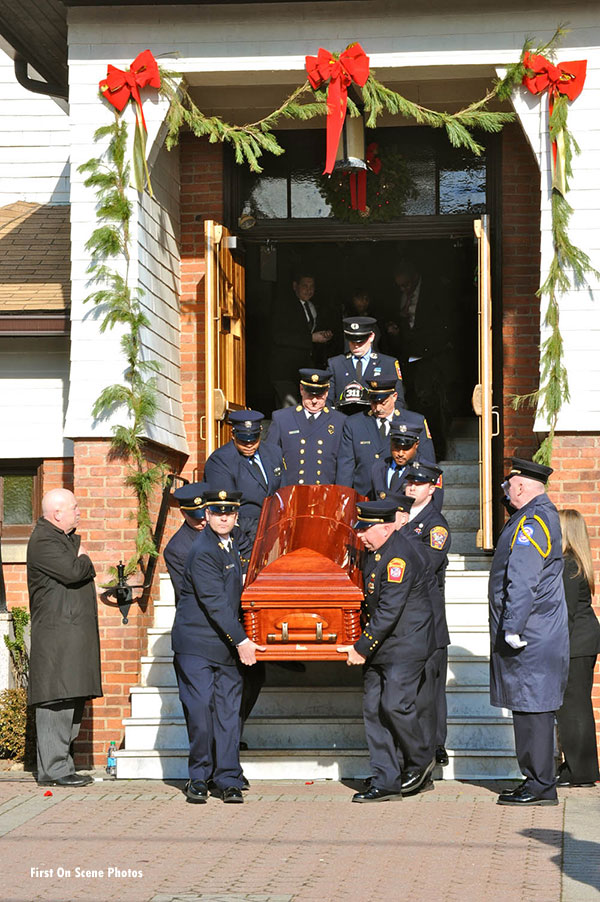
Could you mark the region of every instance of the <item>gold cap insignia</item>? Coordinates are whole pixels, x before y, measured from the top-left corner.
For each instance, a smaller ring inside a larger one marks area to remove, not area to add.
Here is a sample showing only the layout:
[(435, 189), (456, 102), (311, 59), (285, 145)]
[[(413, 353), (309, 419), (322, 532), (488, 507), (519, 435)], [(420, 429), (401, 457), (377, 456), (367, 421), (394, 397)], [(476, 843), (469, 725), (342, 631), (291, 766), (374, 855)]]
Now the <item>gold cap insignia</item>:
[(227, 492), (223, 490), (219, 492), (219, 499), (224, 500), (227, 498)]
[(199, 496), (195, 498), (194, 499), (193, 503), (197, 505), (203, 504), (202, 503), (202, 498)]
[(399, 426), (399, 430), (402, 432), (406, 432), (407, 430), (407, 426), (404, 424), (400, 424)]
[(251, 428), (253, 424), (252, 421), (246, 420), (248, 421), (244, 421), (244, 426), (247, 428)]

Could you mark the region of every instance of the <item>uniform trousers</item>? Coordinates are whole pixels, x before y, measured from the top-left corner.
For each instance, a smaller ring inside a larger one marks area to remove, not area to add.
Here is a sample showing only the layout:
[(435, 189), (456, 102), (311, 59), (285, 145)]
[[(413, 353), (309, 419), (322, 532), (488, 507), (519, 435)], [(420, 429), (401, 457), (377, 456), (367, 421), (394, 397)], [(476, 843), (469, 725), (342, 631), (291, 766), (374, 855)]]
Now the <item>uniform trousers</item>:
[(373, 786), (381, 790), (400, 791), (402, 771), (411, 766), (426, 767), (431, 761), (431, 751), (428, 747), (416, 710), (416, 697), (421, 683), (424, 679), (425, 659), (381, 664), (367, 664), (364, 668), (363, 717), (369, 753)]
[(561, 708), (556, 713), (560, 742), (565, 762), (560, 767), (560, 776), (573, 783), (585, 783), (594, 782), (600, 779), (598, 764), (595, 723), (591, 697), (596, 656), (572, 657), (570, 661), (568, 681)]
[(431, 751), (431, 758), (437, 746), (445, 746), (447, 734), (447, 710), (446, 687), (448, 654), (447, 647), (436, 648), (425, 664), (425, 679), (418, 693), (416, 702), (417, 708), (417, 714), (421, 723), (427, 744)]
[(552, 799), (557, 798), (554, 753), (554, 732), (555, 712), (513, 712), (513, 718), (516, 752), (519, 767), (526, 780), (526, 788), (539, 798)]
[(220, 790), (230, 787), (242, 788), (243, 782), (239, 754), (239, 745), (241, 730), (240, 710), (243, 684), (242, 676), (235, 663), (227, 665), (211, 661), (201, 656), (175, 653), (174, 660), (180, 697), (185, 715), (190, 747), (189, 760), (189, 779), (207, 781), (211, 778)]
[(243, 678), (243, 689), (241, 707), (242, 726), (246, 722), (258, 699), (261, 690), (264, 685), (266, 678), (266, 667), (264, 662), (260, 661), (251, 666), (245, 666), (242, 672)]
[(75, 767), (71, 752), (71, 744), (78, 736), (86, 698), (79, 697), (70, 699), (54, 701), (37, 705), (35, 709), (38, 781), (56, 780), (75, 773)]

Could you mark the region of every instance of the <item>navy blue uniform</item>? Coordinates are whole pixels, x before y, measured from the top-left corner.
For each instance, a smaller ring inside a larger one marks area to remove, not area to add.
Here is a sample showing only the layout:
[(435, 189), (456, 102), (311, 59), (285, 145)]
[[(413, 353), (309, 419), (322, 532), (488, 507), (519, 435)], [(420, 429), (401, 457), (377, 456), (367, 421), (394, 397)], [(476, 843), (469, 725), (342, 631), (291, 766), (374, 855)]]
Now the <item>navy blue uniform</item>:
[[(498, 540), (490, 574), (489, 594), (491, 648), (491, 669), (490, 700), (492, 705), (512, 709), (519, 766), (527, 779), (526, 788), (539, 798), (555, 798), (553, 747), (554, 712), (560, 707), (567, 681), (569, 662), (568, 620), (563, 581), (562, 540), (558, 512), (546, 494), (540, 494), (513, 514), (507, 522)], [(528, 645), (518, 649), (511, 648), (505, 641), (505, 633), (520, 636)]]
[[(192, 546), (202, 530), (194, 529), (185, 521), (171, 538), (165, 547), (163, 554), (165, 562), (175, 593), (175, 603), (178, 603), (181, 592), (185, 565)], [(240, 552), (242, 565), (244, 572), (247, 568), (252, 548), (251, 544), (246, 536), (238, 527), (234, 527), (232, 535), (237, 541)]]
[(206, 461), (204, 475), (204, 479), (212, 490), (242, 491), (242, 501), (239, 511), (239, 526), (253, 543), (255, 537), (258, 521), (264, 500), (280, 488), (284, 472), (284, 464), (280, 450), (276, 446), (261, 442), (258, 453), (267, 478), (267, 485), (257, 465), (251, 464), (248, 458), (239, 453), (232, 440), (213, 452)]
[[(370, 496), (371, 500), (383, 500), (390, 494), (403, 494), (409, 464), (402, 467), (394, 466), (394, 472), (389, 479), (389, 471), (394, 459), (390, 456), (385, 458), (380, 458), (373, 464), (371, 475), (372, 482)], [(439, 477), (439, 485), (433, 495), (431, 502), (436, 510), (440, 511), (443, 505), (444, 491), (442, 482), (443, 476)]]
[(411, 766), (426, 768), (431, 761), (432, 753), (417, 714), (416, 699), (426, 661), (435, 646), (433, 616), (430, 592), (432, 573), (410, 541), (395, 531), (378, 551), (367, 556), (365, 564), (365, 598), (362, 612), (363, 632), (353, 648), (367, 659), (364, 669), (363, 714), (374, 784), (379, 789), (398, 792), (401, 787), (401, 771)]
[[(390, 443), (389, 434), (385, 439), (381, 437), (378, 427), (379, 421), (369, 409), (346, 418), (339, 448), (336, 476), (336, 484), (351, 487), (361, 494), (368, 496), (372, 490), (372, 470), (375, 462), (389, 455)], [(393, 422), (416, 430), (419, 434), (419, 451), (424, 459), (434, 460), (434, 453), (426, 422), (421, 414), (405, 410), (395, 410), (393, 414)]]
[(451, 537), (448, 523), (435, 507), (433, 501), (441, 490), (437, 488), (431, 501), (410, 521), (402, 529), (402, 533), (417, 543), (421, 553), (428, 562), (435, 576), (437, 592), (432, 592), (432, 600), (434, 611), (436, 648), (426, 663), (426, 692), (422, 698), (423, 708), (420, 708), (420, 715), (428, 725), (434, 747), (445, 746), (447, 734), (447, 706), (446, 691), (448, 655), (447, 648), (450, 643), (445, 606), (445, 573), (448, 562), (447, 556), (451, 546)]
[(190, 745), (189, 776), (191, 780), (213, 780), (221, 790), (231, 786), (243, 787), (242, 774), (239, 759), (239, 744), (241, 729), (240, 709), (242, 694), (242, 676), (238, 666), (237, 645), (247, 638), (240, 620), (240, 602), (242, 587), (242, 570), (239, 551), (235, 539), (229, 552), (222, 540), (208, 525), (197, 537), (186, 562), (180, 598), (172, 631), (172, 646), (180, 696), (185, 715)]
[(396, 391), (398, 395), (397, 406), (405, 407), (404, 391), (400, 367), (396, 358), (378, 353), (371, 353), (365, 372), (358, 376), (352, 354), (348, 352), (328, 359), (328, 367), (332, 374), (328, 396), (328, 404), (333, 406), (338, 403), (345, 388), (350, 382), (358, 382), (366, 389), (368, 380), (383, 380), (396, 378)]
[(305, 410), (302, 405), (275, 410), (268, 436), (268, 442), (278, 446), (285, 460), (285, 470), (281, 485), (302, 484), (335, 484), (338, 449), (346, 416), (325, 406), (313, 422), (308, 421)]

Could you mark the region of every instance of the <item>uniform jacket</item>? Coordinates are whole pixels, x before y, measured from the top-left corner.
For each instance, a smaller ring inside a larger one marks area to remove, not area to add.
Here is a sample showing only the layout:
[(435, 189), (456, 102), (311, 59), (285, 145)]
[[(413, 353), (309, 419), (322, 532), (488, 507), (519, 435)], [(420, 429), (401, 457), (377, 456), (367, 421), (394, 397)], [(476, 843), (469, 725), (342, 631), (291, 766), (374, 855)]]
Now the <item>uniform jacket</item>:
[(379, 353), (371, 353), (365, 373), (358, 377), (354, 363), (352, 354), (348, 352), (328, 359), (328, 367), (332, 374), (327, 403), (333, 406), (338, 403), (346, 386), (352, 382), (358, 382), (367, 388), (367, 381), (379, 379), (388, 381), (396, 377), (396, 389), (398, 396), (397, 406), (404, 407), (404, 391), (400, 366), (396, 358)]
[(232, 440), (231, 441), (213, 452), (206, 461), (204, 479), (212, 490), (241, 491), (243, 495), (239, 513), (241, 527), (245, 519), (258, 520), (264, 500), (280, 488), (284, 472), (284, 467), (281, 451), (272, 444), (261, 442), (258, 452), (268, 480), (266, 488), (257, 468), (250, 464), (248, 459), (238, 452)]
[(315, 421), (309, 423), (304, 408), (300, 405), (275, 411), (268, 436), (268, 442), (278, 446), (283, 455), (286, 464), (281, 485), (304, 484), (331, 484), (335, 483), (338, 450), (346, 417), (341, 413), (325, 406)]
[[(163, 553), (165, 562), (175, 593), (175, 603), (178, 603), (181, 592), (185, 565), (194, 542), (202, 532), (195, 529), (185, 521), (168, 542)], [(233, 531), (233, 536), (237, 541), (240, 552), (243, 570), (247, 569), (252, 546), (245, 534), (236, 526)]]
[(363, 632), (354, 647), (357, 652), (366, 657), (369, 664), (390, 664), (402, 659), (425, 660), (435, 648), (433, 616), (430, 588), (432, 584), (432, 573), (412, 543), (398, 532), (394, 532), (383, 546), (376, 553), (367, 555), (365, 575), (365, 598), (362, 608)]
[(42, 517), (38, 521), (32, 533), (27, 550), (27, 573), (31, 620), (31, 642), (29, 684), (29, 704), (33, 705), (45, 702), (82, 697), (102, 697), (96, 589), (94, 583), (95, 570), (89, 556), (78, 554), (81, 538), (73, 532), (69, 536)]
[(240, 603), (242, 588), (242, 570), (238, 545), (234, 538), (232, 551), (227, 551), (221, 539), (208, 525), (196, 538), (185, 566), (181, 593), (172, 630), (172, 648), (175, 653), (198, 655), (216, 663), (235, 666), (238, 657), (235, 647), (247, 637), (240, 620)]
[[(391, 482), (388, 488), (388, 470), (392, 460), (391, 456), (384, 458), (379, 458), (373, 465), (371, 472), (371, 487), (370, 498), (373, 500), (382, 500), (386, 498), (389, 493), (404, 493), (404, 488), (408, 466), (397, 468)], [(440, 485), (433, 494), (431, 503), (436, 510), (440, 511), (442, 507), (444, 495), (444, 491), (442, 483), (442, 476), (440, 476)]]
[(434, 501), (437, 494), (444, 490), (436, 489), (430, 502), (410, 521), (401, 529), (404, 534), (419, 541), (435, 574), (442, 597), (444, 598), (445, 573), (448, 563), (448, 554), (451, 548), (451, 535), (448, 523), (444, 516), (435, 508)]
[(450, 643), (450, 637), (447, 622), (444, 594), (438, 583), (438, 577), (434, 571), (432, 562), (427, 552), (427, 547), (419, 541), (419, 537), (406, 533), (407, 537), (414, 542), (414, 547), (422, 561), (422, 566), (429, 576), (428, 589), (433, 611), (435, 648), (446, 648)]
[(568, 621), (570, 644), (570, 657), (591, 656), (600, 654), (600, 625), (591, 605), (591, 595), (589, 586), (583, 573), (577, 575), (577, 563), (573, 555), (567, 554), (564, 558), (564, 572), (563, 577), (568, 615)]
[[(569, 654), (568, 622), (563, 582), (562, 540), (558, 512), (546, 494), (541, 494), (514, 513), (507, 522), (499, 538), (492, 564), (489, 583), (491, 654), (490, 700), (492, 705), (520, 712), (545, 712), (557, 710), (561, 705), (568, 674)], [(516, 651), (508, 646), (504, 638), (505, 632), (519, 635), (528, 645)]]
[[(358, 493), (368, 496), (372, 489), (372, 468), (376, 461), (389, 454), (389, 434), (384, 441), (379, 432), (376, 418), (370, 409), (346, 418), (338, 453), (338, 461), (336, 475), (336, 484), (354, 488)], [(424, 459), (435, 461), (433, 446), (424, 417), (420, 414), (405, 410), (395, 410), (393, 415), (395, 423), (416, 429), (420, 434), (420, 448)]]

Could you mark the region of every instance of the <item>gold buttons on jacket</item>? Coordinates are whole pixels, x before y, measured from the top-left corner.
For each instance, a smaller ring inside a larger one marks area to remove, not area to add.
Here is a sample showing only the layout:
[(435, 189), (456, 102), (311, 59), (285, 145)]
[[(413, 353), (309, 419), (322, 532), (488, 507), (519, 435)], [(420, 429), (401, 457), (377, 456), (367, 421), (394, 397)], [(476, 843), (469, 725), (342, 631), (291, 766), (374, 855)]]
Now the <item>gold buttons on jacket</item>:
[(377, 562), (381, 560), (381, 555), (380, 553), (376, 553), (374, 556), (375, 561)]
[(323, 445), (323, 440), (321, 439), (319, 439), (317, 443), (319, 445)]
[(305, 444), (306, 442), (306, 441), (303, 437), (300, 441), (301, 444)]

